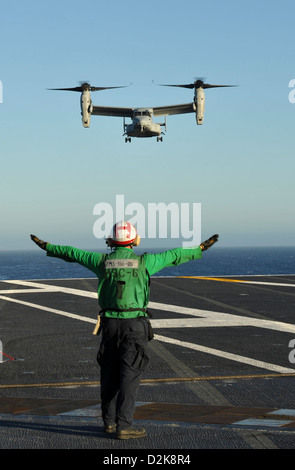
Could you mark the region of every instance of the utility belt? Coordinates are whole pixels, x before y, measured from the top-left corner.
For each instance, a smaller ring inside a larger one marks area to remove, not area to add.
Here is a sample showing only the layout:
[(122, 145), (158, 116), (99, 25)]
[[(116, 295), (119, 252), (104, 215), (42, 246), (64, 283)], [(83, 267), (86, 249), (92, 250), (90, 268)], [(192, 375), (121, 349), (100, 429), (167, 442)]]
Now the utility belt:
[[(131, 308), (123, 309), (108, 307), (110, 308), (105, 308), (101, 310), (100, 310), (95, 328), (94, 327), (93, 335), (99, 336), (98, 335), (100, 334), (102, 325), (101, 318), (105, 316), (104, 314), (106, 311), (121, 312), (133, 312), (140, 311), (146, 313), (148, 317), (152, 317), (151, 313), (145, 308)], [(154, 335), (150, 320), (146, 320), (148, 325), (148, 339), (149, 341), (153, 339)], [(146, 316), (140, 316), (138, 317), (134, 317), (137, 318), (146, 318)]]

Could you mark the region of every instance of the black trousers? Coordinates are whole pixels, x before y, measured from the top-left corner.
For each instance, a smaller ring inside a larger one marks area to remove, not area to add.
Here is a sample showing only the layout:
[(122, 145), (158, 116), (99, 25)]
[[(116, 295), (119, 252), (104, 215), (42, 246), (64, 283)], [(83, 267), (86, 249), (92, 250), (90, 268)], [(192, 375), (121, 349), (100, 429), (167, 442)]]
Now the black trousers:
[(148, 332), (148, 323), (145, 317), (141, 317), (132, 319), (119, 319), (103, 317), (102, 322), (102, 335), (100, 347), (97, 358), (101, 371), (101, 397), (102, 417), (105, 425), (117, 424), (117, 430), (122, 430), (132, 425), (132, 421), (135, 407), (135, 402), (142, 374), (148, 364), (149, 358), (147, 354)]

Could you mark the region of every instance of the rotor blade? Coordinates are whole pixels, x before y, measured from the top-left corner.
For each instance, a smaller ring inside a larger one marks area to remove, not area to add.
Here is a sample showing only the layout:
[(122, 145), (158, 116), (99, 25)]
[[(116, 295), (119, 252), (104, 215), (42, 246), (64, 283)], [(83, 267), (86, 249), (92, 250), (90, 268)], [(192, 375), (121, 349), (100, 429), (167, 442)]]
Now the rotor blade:
[(194, 82), (195, 83), (187, 84), (177, 84), (179, 85), (161, 84), (160, 86), (180, 87), (184, 88), (193, 89), (201, 88), (201, 87), (205, 89), (209, 88), (224, 87), (234, 87), (238, 85), (213, 85), (202, 82), (204, 81), (199, 79)]
[(107, 87), (92, 87), (91, 85), (90, 90), (93, 91), (99, 91), (109, 89), (124, 88), (128, 86), (123, 86)]
[(56, 88), (50, 89), (48, 90), (67, 91), (82, 92), (86, 90), (93, 91), (91, 92), (106, 90), (108, 89), (123, 88), (127, 86), (106, 87), (96, 87), (92, 86), (88, 83), (82, 83), (81, 86), (70, 88)]
[(81, 87), (76, 87), (74, 88), (52, 88), (47, 90), (51, 90), (64, 91), (74, 91), (79, 92), (83, 91)]
[(194, 84), (180, 85), (163, 84), (162, 84), (159, 85), (162, 86), (177, 87), (189, 88), (193, 88), (191, 89), (195, 88), (195, 85)]
[(225, 87), (235, 87), (238, 85), (214, 85), (208, 84), (204, 84), (200, 86), (203, 86), (201, 87), (205, 89), (206, 88), (210, 88)]

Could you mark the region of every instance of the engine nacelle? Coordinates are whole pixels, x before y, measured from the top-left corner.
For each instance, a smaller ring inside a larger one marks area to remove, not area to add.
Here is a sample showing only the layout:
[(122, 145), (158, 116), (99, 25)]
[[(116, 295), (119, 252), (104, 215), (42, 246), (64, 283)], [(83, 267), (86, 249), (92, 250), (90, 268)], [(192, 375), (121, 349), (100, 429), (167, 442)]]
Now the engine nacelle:
[(92, 103), (90, 92), (89, 90), (84, 90), (81, 95), (81, 107), (82, 123), (85, 128), (89, 128), (90, 126), (90, 119), (92, 111), (93, 108)]
[(203, 123), (204, 114), (205, 108), (205, 93), (203, 88), (201, 87), (197, 88), (196, 87), (195, 94), (196, 114), (196, 121), (198, 125), (202, 125)]

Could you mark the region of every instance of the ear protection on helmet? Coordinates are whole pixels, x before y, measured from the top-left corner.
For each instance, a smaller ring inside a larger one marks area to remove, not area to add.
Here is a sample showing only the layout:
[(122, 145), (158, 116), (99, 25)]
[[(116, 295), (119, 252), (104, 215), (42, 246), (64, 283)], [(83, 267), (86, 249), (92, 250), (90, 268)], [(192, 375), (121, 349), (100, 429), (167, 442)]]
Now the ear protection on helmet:
[(141, 238), (137, 233), (135, 240), (133, 242), (133, 246), (138, 246), (140, 244)]

